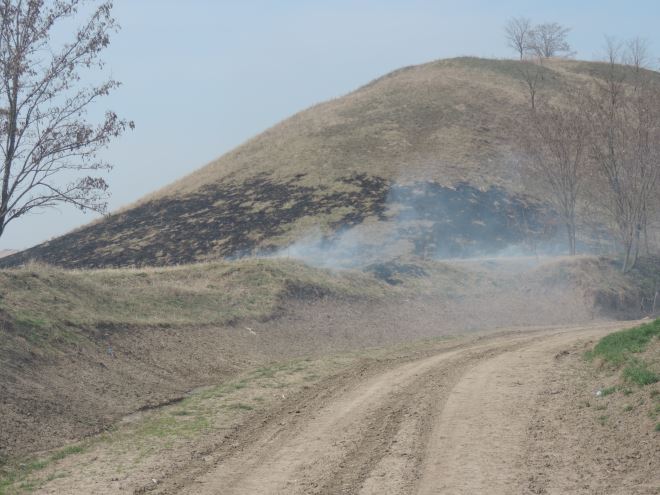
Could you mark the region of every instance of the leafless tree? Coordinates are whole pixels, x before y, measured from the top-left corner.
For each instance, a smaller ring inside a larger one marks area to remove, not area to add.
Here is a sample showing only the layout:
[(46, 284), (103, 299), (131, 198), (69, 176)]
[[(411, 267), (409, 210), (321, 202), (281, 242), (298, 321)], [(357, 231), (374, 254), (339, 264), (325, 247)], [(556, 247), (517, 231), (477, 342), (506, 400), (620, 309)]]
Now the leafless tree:
[(94, 6), (90, 14), (72, 34), (70, 41), (56, 46), (51, 42), (52, 31), (77, 19), (82, 6), (90, 3), (85, 0), (0, 0), (0, 101), (5, 100), (0, 116), (0, 137), (2, 189), (0, 199), (0, 237), (10, 222), (32, 211), (64, 204), (71, 204), (83, 210), (105, 212), (108, 186), (104, 179), (94, 173), (109, 169), (110, 165), (98, 158), (98, 152), (128, 127), (133, 127), (132, 123), (121, 119), (113, 112), (107, 111), (100, 123), (94, 124), (87, 121), (87, 111), (91, 105), (118, 86), (118, 81), (109, 80), (98, 85), (85, 86), (80, 83), (85, 71), (104, 67), (99, 55), (110, 43), (110, 34), (118, 28), (111, 14), (112, 2), (104, 1)]
[(544, 23), (534, 27), (530, 35), (529, 48), (535, 52), (539, 57), (548, 58), (562, 55), (566, 56), (571, 54), (571, 48), (566, 38), (571, 29), (562, 26), (555, 22), (550, 23)]
[(608, 38), (607, 43), (608, 67), (604, 78), (595, 80), (595, 93), (584, 101), (588, 102), (584, 109), (590, 128), (591, 140), (590, 149), (598, 176), (603, 182), (604, 204), (611, 217), (623, 249), (623, 271), (628, 272), (635, 264), (640, 251), (642, 236), (649, 220), (650, 206), (657, 192), (660, 178), (660, 88), (653, 78), (647, 77), (641, 67), (621, 65), (621, 45)]
[(536, 97), (543, 80), (543, 68), (540, 60), (534, 57), (529, 57), (520, 61), (520, 66), (518, 67), (518, 71), (522, 79), (530, 99), (530, 106), (533, 111), (536, 107)]
[(628, 65), (634, 68), (636, 72), (638, 72), (648, 67), (650, 59), (649, 54), (648, 42), (645, 38), (635, 37), (627, 42), (624, 61)]
[[(579, 109), (573, 104), (563, 106), (541, 103), (530, 115), (529, 123), (524, 134), (530, 172), (536, 176), (548, 194), (548, 199), (553, 205), (566, 229), (568, 250), (571, 255), (576, 254), (576, 209), (586, 173), (588, 142), (587, 126)], [(573, 101), (577, 97), (571, 95), (570, 100)]]
[(508, 20), (505, 26), (505, 33), (507, 41), (509, 47), (516, 51), (519, 55), (520, 60), (523, 60), (526, 53), (528, 52), (530, 45), (532, 30), (532, 24), (530, 19), (523, 17), (515, 17)]

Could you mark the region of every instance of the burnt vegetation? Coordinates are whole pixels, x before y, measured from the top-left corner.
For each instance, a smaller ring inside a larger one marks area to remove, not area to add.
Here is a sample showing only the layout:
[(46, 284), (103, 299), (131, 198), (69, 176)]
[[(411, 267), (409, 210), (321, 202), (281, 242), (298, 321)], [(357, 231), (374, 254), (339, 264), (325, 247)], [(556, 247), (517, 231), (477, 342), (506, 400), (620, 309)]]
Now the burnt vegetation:
[[(183, 264), (211, 259), (269, 254), (282, 247), (273, 241), (293, 227), (296, 222), (306, 217), (329, 218), (327, 242), (331, 248), (333, 234), (360, 224), (369, 217), (382, 222), (394, 220), (397, 237), (410, 240), (414, 247), (413, 254), (423, 257), (464, 257), (500, 251), (513, 244), (520, 245), (532, 239), (539, 243), (554, 236), (556, 220), (552, 210), (528, 198), (512, 195), (500, 188), (492, 187), (484, 191), (468, 184), (446, 187), (433, 182), (419, 182), (401, 186), (380, 177), (357, 174), (338, 180), (345, 189), (301, 185), (302, 175), (280, 182), (262, 174), (240, 184), (217, 184), (206, 186), (198, 193), (179, 198), (171, 197), (151, 201), (15, 255), (2, 259), (0, 266), (15, 266), (33, 259), (70, 268), (86, 268)], [(393, 219), (387, 215), (391, 207), (399, 211)]]

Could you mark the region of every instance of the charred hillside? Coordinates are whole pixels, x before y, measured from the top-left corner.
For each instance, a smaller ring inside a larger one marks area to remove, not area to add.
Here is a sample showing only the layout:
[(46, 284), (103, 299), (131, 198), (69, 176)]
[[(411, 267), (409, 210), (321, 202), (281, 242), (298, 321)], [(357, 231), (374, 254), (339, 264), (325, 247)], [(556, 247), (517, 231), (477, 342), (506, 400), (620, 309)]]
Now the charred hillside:
[[(401, 69), (376, 80), (350, 94), (296, 114), (196, 172), (117, 213), (68, 234), (0, 261), (1, 266), (13, 266), (32, 259), (69, 267), (87, 267), (178, 264), (251, 254), (272, 253), (314, 232), (322, 243), (333, 243), (350, 228), (365, 227), (361, 239), (377, 239), (376, 243), (396, 241), (400, 253), (427, 256), (456, 257), (495, 253), (521, 245), (536, 247), (555, 238), (559, 227), (555, 215), (532, 185), (522, 185), (517, 172), (517, 126), (527, 104), (519, 61), (458, 58)], [(565, 60), (548, 62), (543, 68), (543, 91), (552, 96), (562, 84), (578, 84), (599, 68), (598, 64)]]
[[(552, 211), (524, 196), (510, 195), (502, 188), (492, 187), (484, 191), (465, 183), (446, 188), (434, 182), (416, 182), (409, 185), (393, 184), (383, 178), (361, 174), (337, 180), (346, 190), (334, 190), (323, 186), (316, 188), (300, 185), (303, 175), (286, 182), (275, 182), (261, 175), (237, 185), (213, 185), (185, 197), (156, 199), (64, 236), (14, 255), (6, 261), (13, 264), (35, 260), (73, 268), (87, 267), (162, 266), (244, 255), (268, 255), (277, 251), (291, 226), (308, 219), (328, 219), (329, 231), (314, 243), (313, 249), (340, 251), (344, 233), (370, 219), (373, 224), (382, 224), (377, 232), (356, 233), (362, 247), (361, 258), (368, 257), (370, 241), (374, 242), (372, 252), (395, 241), (406, 242), (405, 253), (421, 257), (464, 257), (498, 252), (533, 238), (543, 242), (556, 233)], [(345, 257), (355, 259), (353, 252)]]

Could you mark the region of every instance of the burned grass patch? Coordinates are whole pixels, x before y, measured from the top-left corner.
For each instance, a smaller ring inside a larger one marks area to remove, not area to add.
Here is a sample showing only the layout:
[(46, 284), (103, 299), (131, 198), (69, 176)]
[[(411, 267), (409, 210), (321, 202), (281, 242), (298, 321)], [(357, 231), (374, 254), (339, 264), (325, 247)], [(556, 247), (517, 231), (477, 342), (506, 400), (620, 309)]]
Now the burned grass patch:
[(278, 181), (262, 173), (240, 184), (227, 182), (205, 186), (197, 193), (182, 197), (166, 197), (142, 204), (56, 239), (1, 260), (0, 266), (16, 266), (32, 259), (69, 268), (86, 268), (140, 266), (161, 266), (273, 253), (305, 234), (304, 229), (314, 227), (325, 230), (323, 241), (330, 250), (337, 237), (368, 219), (390, 225), (392, 242), (403, 239), (413, 246), (411, 254), (422, 257), (465, 257), (497, 252), (528, 241), (534, 245), (555, 235), (556, 225), (553, 212), (539, 203), (520, 196), (513, 196), (497, 186), (482, 190), (465, 183), (450, 187), (427, 181), (403, 185), (392, 183), (382, 177), (356, 174), (342, 178), (330, 184), (304, 185), (305, 176), (300, 174), (288, 180)]
[(338, 208), (351, 207), (349, 211), (336, 220), (334, 224), (349, 225), (361, 222), (368, 215), (383, 215), (388, 188), (387, 182), (381, 178), (356, 175), (339, 180), (348, 190), (333, 190), (323, 186), (316, 188), (299, 185), (300, 175), (287, 181), (277, 182), (262, 174), (239, 184), (230, 183), (207, 185), (197, 193), (182, 197), (169, 197), (148, 202), (3, 260), (2, 266), (14, 266), (33, 259), (70, 268), (86, 268), (184, 264), (208, 259), (239, 256), (275, 249), (268, 240), (285, 233), (288, 228), (303, 217), (321, 217), (333, 214)]

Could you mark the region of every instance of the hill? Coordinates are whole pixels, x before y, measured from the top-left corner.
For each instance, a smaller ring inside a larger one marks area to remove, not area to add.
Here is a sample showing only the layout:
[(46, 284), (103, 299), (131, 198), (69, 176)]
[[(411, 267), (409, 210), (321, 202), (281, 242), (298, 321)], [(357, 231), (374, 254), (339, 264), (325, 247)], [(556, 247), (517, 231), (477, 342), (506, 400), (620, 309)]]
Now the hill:
[[(34, 259), (68, 267), (167, 265), (202, 261), (259, 253), (271, 253), (302, 239), (313, 239), (295, 250), (317, 255), (332, 246), (345, 251), (353, 244), (368, 245), (378, 252), (384, 246), (397, 246), (397, 251), (423, 256), (458, 257), (498, 253), (524, 243), (529, 233), (546, 240), (555, 237), (557, 228), (550, 210), (536, 191), (525, 189), (516, 170), (518, 121), (527, 104), (523, 78), (518, 61), (456, 58), (400, 69), (376, 80), (343, 97), (314, 106), (283, 121), (206, 166), (125, 209), (68, 234), (2, 260), (3, 267)], [(601, 69), (601, 64), (566, 60), (550, 60), (544, 65), (542, 91), (551, 98), (562, 84), (575, 84)]]

